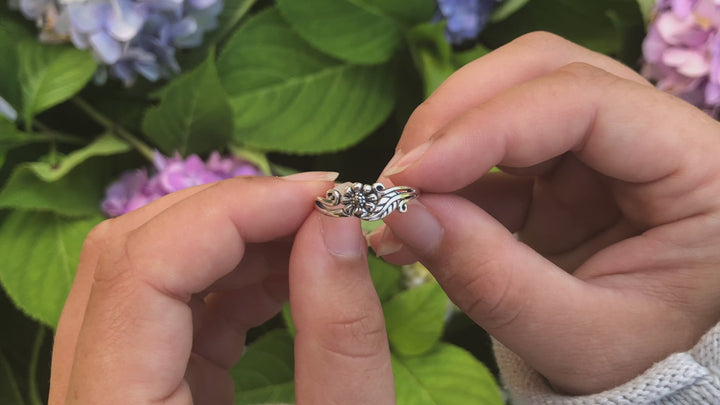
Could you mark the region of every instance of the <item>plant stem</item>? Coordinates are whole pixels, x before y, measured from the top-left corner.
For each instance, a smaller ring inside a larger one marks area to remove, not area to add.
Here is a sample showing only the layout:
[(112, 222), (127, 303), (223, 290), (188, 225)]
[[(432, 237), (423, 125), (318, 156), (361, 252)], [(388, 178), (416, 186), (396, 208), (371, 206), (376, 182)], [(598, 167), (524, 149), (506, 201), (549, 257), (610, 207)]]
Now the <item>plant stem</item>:
[(28, 374), (28, 392), (31, 405), (43, 405), (43, 401), (41, 398), (37, 384), (37, 367), (39, 360), (40, 353), (44, 340), (46, 332), (45, 326), (40, 325), (33, 345)]
[(60, 143), (76, 145), (85, 145), (89, 143), (87, 139), (80, 137), (61, 133), (54, 130), (52, 128), (34, 118), (33, 126), (41, 130), (43, 136), (52, 141)]
[(120, 126), (100, 112), (84, 100), (78, 97), (73, 97), (72, 102), (87, 114), (94, 120), (111, 132), (130, 144), (146, 158), (150, 161), (154, 160), (153, 152), (151, 148), (131, 133)]
[(89, 141), (81, 137), (74, 136), (55, 132), (51, 132), (47, 135), (54, 140), (59, 143), (77, 145), (88, 145)]

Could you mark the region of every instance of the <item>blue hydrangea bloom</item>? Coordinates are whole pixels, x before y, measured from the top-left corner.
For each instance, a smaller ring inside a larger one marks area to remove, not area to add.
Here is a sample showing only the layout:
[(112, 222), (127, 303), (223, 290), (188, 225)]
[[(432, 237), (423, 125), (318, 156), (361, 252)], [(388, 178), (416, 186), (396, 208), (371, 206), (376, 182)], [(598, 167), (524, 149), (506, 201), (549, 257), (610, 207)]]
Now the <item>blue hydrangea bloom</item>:
[(0, 116), (3, 116), (11, 121), (15, 121), (17, 118), (17, 113), (16, 111), (4, 98), (0, 97)]
[(77, 48), (91, 51), (101, 64), (96, 79), (101, 82), (109, 76), (118, 78), (130, 86), (140, 75), (151, 81), (179, 72), (180, 68), (175, 57), (176, 49), (196, 47), (201, 45), (205, 32), (218, 28), (217, 18), (223, 7), (222, 0), (10, 0), (26, 17), (37, 21), (41, 29), (40, 39), (47, 42), (71, 41)]
[(466, 41), (477, 38), (487, 22), (494, 6), (502, 0), (437, 0), (439, 19), (445, 19), (447, 23), (445, 34), (448, 41), (453, 44), (460, 44)]

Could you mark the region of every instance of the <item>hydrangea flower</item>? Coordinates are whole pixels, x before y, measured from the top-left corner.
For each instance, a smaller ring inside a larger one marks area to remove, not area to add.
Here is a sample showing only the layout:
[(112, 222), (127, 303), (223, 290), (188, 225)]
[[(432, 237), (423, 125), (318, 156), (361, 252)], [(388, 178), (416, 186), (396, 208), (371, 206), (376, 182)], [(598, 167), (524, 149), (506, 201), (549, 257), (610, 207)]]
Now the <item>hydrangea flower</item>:
[(176, 49), (196, 47), (201, 44), (205, 32), (215, 29), (218, 24), (217, 18), (223, 7), (222, 0), (10, 0), (10, 4), (20, 10), (27, 18), (36, 20), (41, 29), (40, 40), (47, 42), (71, 41), (77, 48), (90, 50), (102, 65), (95, 78), (102, 83), (108, 75), (119, 78), (129, 87), (140, 75), (152, 81), (181, 71), (175, 56)]
[(645, 63), (643, 74), (648, 78), (657, 82), (658, 88), (681, 97), (715, 116), (720, 108), (720, 0), (660, 0), (656, 3), (655, 15), (643, 44), (643, 52)]
[(15, 121), (17, 118), (17, 113), (16, 111), (4, 98), (0, 97), (0, 116), (4, 116), (5, 117), (11, 121)]
[(503, 0), (437, 0), (438, 8), (438, 14), (435, 19), (445, 19), (447, 23), (445, 34), (448, 42), (456, 45), (477, 38), (487, 22), (492, 11), (496, 4)]
[(191, 155), (184, 160), (178, 153), (172, 157), (166, 157), (155, 151), (154, 168), (151, 175), (144, 169), (126, 172), (114, 183), (108, 187), (105, 199), (102, 203), (102, 211), (110, 217), (118, 216), (134, 210), (175, 191), (194, 186), (218, 181), (244, 175), (263, 175), (261, 170), (249, 162), (236, 157), (223, 157), (217, 152), (213, 152), (205, 163), (196, 155)]

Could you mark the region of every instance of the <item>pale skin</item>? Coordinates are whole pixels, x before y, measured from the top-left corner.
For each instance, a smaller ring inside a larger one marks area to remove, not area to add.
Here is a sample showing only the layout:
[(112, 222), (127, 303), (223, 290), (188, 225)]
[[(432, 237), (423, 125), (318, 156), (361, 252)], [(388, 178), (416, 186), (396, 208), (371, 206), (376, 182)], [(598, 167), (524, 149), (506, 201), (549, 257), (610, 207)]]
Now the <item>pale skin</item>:
[[(289, 179), (267, 178), (239, 178), (180, 191), (131, 213), (103, 223), (93, 231), (84, 244), (77, 276), (59, 323), (53, 355), (50, 404), (234, 404), (234, 388), (228, 371), (241, 356), (247, 330), (263, 323), (279, 312), (290, 291), (296, 330), (296, 400), (298, 404), (388, 404), (394, 401), (392, 372), (381, 307), (367, 270), (367, 246), (357, 219), (335, 219), (313, 212), (313, 199), (332, 186), (336, 174), (319, 172), (298, 174)], [(368, 390), (364, 384), (370, 384), (378, 390)]]
[[(549, 34), (535, 33), (524, 37), (464, 67), (445, 82), (411, 117), (398, 144), (397, 155), (383, 173), (392, 183), (416, 186), (425, 193), (407, 214), (388, 217), (385, 228), (370, 237), (372, 243), (388, 260), (400, 263), (418, 259), (428, 267), (455, 303), (482, 327), (544, 376), (558, 391), (571, 394), (596, 393), (628, 381), (673, 352), (688, 350), (720, 317), (720, 124), (689, 104), (658, 91), (627, 67)], [(504, 168), (505, 173), (485, 175), (495, 164)]]
[[(526, 36), (460, 69), (414, 112), (403, 133), (397, 152), (380, 180), (419, 188), (423, 194), (404, 214), (394, 214), (369, 239), (375, 250), (397, 264), (418, 259), (430, 269), (453, 301), (474, 320), (544, 376), (558, 390), (572, 395), (598, 392), (629, 380), (672, 352), (688, 350), (720, 317), (720, 136), (720, 125), (697, 109), (658, 91), (627, 67), (554, 36), (540, 33)], [(296, 400), (298, 404), (391, 404), (395, 402), (389, 352), (380, 305), (368, 275), (364, 242), (357, 220), (329, 218), (313, 211), (312, 200), (333, 185), (328, 173), (309, 173), (293, 179), (241, 178), (180, 191), (96, 228), (84, 245), (77, 277), (58, 327), (53, 356), (50, 404), (232, 404), (233, 388), (227, 371), (241, 355), (246, 331), (275, 315), (289, 293), (296, 327)], [(505, 173), (486, 175), (495, 164), (505, 168)]]

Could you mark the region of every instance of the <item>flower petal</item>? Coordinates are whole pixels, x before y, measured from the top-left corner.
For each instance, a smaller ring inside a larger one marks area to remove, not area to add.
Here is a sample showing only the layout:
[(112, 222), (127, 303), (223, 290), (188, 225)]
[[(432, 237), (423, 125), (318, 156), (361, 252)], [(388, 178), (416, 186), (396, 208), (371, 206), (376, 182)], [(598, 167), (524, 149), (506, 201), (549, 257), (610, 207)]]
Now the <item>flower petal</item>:
[(710, 71), (710, 61), (702, 54), (696, 51), (678, 48), (669, 48), (663, 54), (663, 62), (669, 66), (676, 67), (679, 73), (689, 77), (696, 78), (707, 75)]
[(194, 8), (199, 10), (201, 9), (205, 9), (217, 3), (217, 0), (188, 0), (189, 4)]
[(146, 14), (144, 9), (125, 2), (119, 2), (120, 6), (120, 10), (114, 10), (109, 15), (107, 21), (107, 28), (110, 34), (117, 40), (125, 42), (130, 40), (137, 35), (145, 22)]
[(118, 61), (122, 53), (121, 44), (105, 32), (101, 31), (90, 35), (88, 39), (95, 53), (101, 60), (103, 62), (107, 64), (113, 64)]
[(659, 33), (666, 42), (673, 45), (678, 45), (682, 43), (682, 39), (686, 32), (694, 27), (696, 21), (691, 17), (681, 18), (671, 13), (664, 13), (657, 18), (656, 25)]
[(68, 4), (67, 9), (72, 27), (82, 33), (90, 33), (98, 31), (102, 29), (102, 24), (106, 19), (110, 11), (110, 7), (108, 4), (86, 3), (78, 3), (77, 2)]

